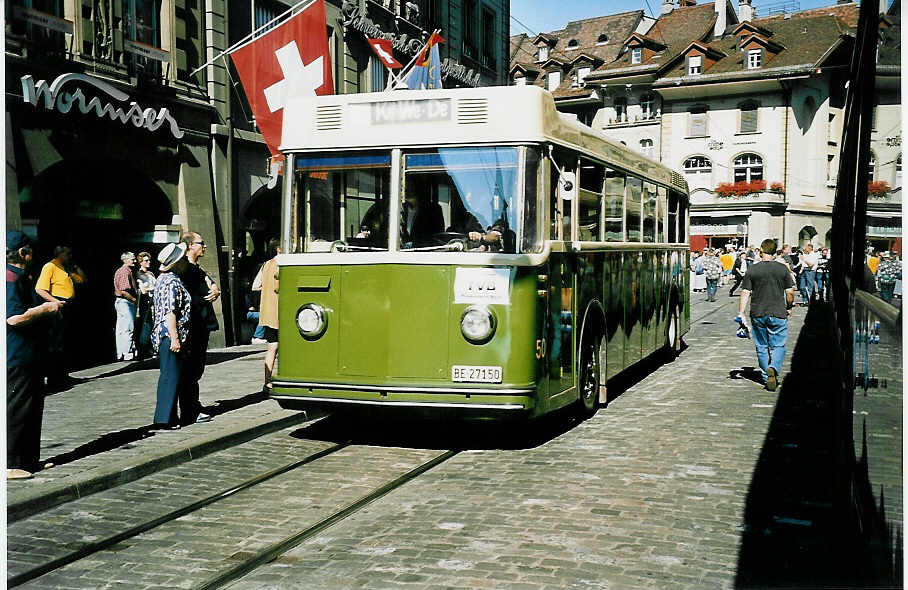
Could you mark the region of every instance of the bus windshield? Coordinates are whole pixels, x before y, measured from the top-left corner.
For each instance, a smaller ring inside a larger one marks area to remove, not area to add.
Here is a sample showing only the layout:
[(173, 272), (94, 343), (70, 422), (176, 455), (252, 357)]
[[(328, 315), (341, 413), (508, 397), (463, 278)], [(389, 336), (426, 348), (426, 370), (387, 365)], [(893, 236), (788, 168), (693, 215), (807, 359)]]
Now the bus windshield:
[(404, 184), (401, 207), (400, 244), (402, 250), (421, 251), (486, 251), (512, 253), (516, 251), (518, 169), (518, 149), (513, 147), (443, 148), (404, 154)]
[[(391, 219), (391, 185), (392, 155), (390, 151), (323, 152), (297, 155), (295, 159), (294, 205), (292, 210), (293, 252), (388, 251), (390, 232), (397, 232), (400, 251), (483, 252), (517, 253), (517, 233), (520, 222), (524, 227), (521, 249), (528, 252), (538, 248), (537, 239), (536, 191), (540, 157), (538, 148), (500, 147), (456, 147), (402, 151), (400, 163), (402, 173), (400, 190), (399, 217)], [(518, 194), (522, 154), (526, 156), (525, 200)]]

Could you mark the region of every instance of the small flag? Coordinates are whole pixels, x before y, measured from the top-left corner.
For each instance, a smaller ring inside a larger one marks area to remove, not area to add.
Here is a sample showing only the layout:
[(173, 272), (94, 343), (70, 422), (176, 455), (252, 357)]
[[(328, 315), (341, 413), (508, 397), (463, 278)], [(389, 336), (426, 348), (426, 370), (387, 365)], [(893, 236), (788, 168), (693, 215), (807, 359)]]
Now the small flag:
[(391, 40), (383, 39), (368, 38), (367, 41), (374, 52), (382, 62), (388, 69), (398, 69), (404, 66), (394, 58)]
[(433, 32), (426, 45), (417, 57), (416, 61), (413, 68), (406, 79), (407, 86), (411, 89), (442, 89), (441, 75), (440, 71), (441, 67), (438, 44), (443, 43), (444, 39), (437, 32)]

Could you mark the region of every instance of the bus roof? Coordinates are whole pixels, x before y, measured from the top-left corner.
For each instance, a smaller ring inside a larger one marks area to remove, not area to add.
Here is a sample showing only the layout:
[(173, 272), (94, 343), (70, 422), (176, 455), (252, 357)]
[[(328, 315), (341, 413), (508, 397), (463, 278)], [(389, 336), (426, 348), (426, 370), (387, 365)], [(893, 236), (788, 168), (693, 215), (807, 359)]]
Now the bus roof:
[(575, 117), (557, 112), (551, 93), (534, 86), (498, 86), (476, 88), (396, 91), (388, 92), (296, 97), (290, 99), (284, 109), (281, 152), (320, 150), (407, 147), (433, 147), (442, 145), (552, 143), (575, 149), (615, 166), (687, 192), (687, 183), (681, 175), (607, 137), (603, 133), (581, 123)]

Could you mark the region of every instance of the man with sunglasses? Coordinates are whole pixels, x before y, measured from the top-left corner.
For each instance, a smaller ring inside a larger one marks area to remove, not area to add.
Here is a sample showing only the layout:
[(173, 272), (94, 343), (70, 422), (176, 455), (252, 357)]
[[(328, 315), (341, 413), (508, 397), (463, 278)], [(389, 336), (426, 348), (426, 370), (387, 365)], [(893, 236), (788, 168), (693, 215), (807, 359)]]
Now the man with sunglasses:
[(187, 357), (185, 366), (186, 374), (184, 385), (187, 389), (184, 394), (186, 399), (194, 400), (197, 410), (196, 417), (190, 414), (181, 416), (183, 425), (199, 422), (209, 422), (212, 416), (201, 412), (202, 407), (199, 401), (199, 387), (198, 383), (204, 372), (209, 338), (211, 333), (219, 328), (213, 305), (220, 295), (220, 291), (214, 279), (207, 274), (199, 265), (198, 260), (204, 256), (206, 249), (205, 241), (200, 234), (193, 232), (185, 232), (180, 240), (187, 245), (186, 256), (190, 264), (182, 280), (191, 296), (191, 307)]

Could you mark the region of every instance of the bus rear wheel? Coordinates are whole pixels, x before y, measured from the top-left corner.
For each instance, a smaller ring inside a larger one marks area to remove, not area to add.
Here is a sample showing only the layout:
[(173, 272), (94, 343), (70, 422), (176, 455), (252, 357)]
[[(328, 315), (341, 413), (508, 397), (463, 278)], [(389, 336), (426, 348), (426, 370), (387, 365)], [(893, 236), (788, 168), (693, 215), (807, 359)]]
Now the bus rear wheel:
[(600, 384), (600, 354), (601, 338), (597, 335), (585, 339), (580, 352), (579, 398), (577, 402), (577, 414), (583, 419), (591, 417), (598, 408)]

